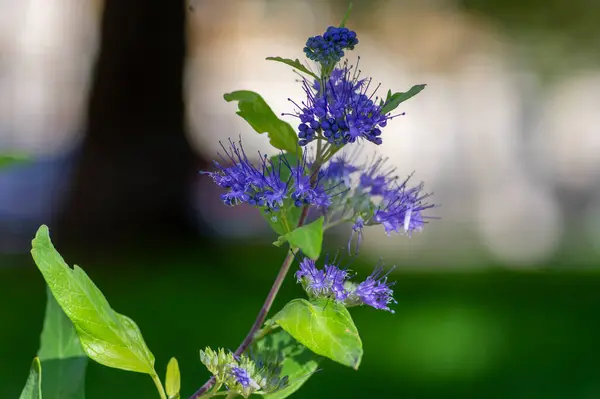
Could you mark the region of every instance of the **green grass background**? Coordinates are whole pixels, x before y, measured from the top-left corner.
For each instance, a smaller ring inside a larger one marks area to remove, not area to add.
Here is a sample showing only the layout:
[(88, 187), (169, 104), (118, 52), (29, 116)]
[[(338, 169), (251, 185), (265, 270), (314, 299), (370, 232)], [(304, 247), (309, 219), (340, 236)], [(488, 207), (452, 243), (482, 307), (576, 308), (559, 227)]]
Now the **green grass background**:
[[(301, 398), (505, 398), (588, 399), (600, 397), (600, 274), (593, 272), (528, 271), (435, 272), (425, 270), (395, 273), (397, 306), (395, 315), (366, 308), (353, 309), (352, 314), (362, 336), (365, 353), (359, 372), (330, 362), (323, 363), (322, 367), (294, 397)], [(282, 251), (271, 247), (248, 246), (235, 249), (215, 247), (210, 251), (189, 248), (104, 255), (66, 254), (66, 262), (80, 264), (103, 291), (116, 310), (131, 317), (137, 322), (157, 360), (157, 369), (163, 372), (170, 357), (175, 355), (180, 362), (184, 395), (190, 394), (209, 376), (198, 358), (198, 350), (208, 345), (234, 349), (246, 333), (269, 288), (283, 255)], [(43, 317), (45, 295), (42, 277), (28, 256), (0, 258), (5, 267), (0, 269), (0, 304), (2, 320), (0, 331), (0, 398), (17, 398), (26, 378), (31, 359), (36, 353)], [(149, 376), (110, 369), (91, 362), (87, 376), (87, 398), (92, 399), (158, 398)], [(273, 308), (281, 308), (288, 300), (303, 295), (301, 289), (289, 276)], [(366, 274), (364, 265), (354, 263), (353, 268)]]

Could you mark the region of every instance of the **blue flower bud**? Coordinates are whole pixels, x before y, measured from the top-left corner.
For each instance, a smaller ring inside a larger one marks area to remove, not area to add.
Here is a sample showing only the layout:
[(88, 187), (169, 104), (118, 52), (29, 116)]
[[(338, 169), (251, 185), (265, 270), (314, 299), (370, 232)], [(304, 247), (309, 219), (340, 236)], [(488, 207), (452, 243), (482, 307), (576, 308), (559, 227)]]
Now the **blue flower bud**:
[(347, 28), (342, 28), (330, 26), (323, 35), (311, 37), (307, 40), (304, 50), (307, 57), (312, 60), (325, 65), (331, 65), (339, 62), (344, 55), (344, 49), (353, 50), (358, 43), (356, 32), (351, 31)]

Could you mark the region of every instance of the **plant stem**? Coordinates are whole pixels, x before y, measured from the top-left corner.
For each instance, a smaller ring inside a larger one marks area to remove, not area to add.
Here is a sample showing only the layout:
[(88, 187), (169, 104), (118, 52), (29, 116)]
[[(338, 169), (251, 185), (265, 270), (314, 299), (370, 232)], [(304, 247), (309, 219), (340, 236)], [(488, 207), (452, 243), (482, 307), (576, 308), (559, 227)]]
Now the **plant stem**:
[(318, 157), (322, 152), (322, 144), (321, 139), (322, 138), (318, 137), (317, 144), (317, 151)]
[[(276, 296), (289, 270), (294, 258), (294, 254), (290, 250), (286, 256), (271, 289), (264, 302), (250, 330), (235, 352), (236, 357), (240, 355), (249, 347), (253, 340), (256, 333), (260, 328), (264, 322)], [(215, 384), (215, 377), (213, 376), (188, 399), (198, 399), (208, 391)], [(304, 206), (297, 225), (299, 227), (303, 225), (306, 219), (308, 212), (308, 206)]]
[(156, 373), (155, 373), (151, 375), (151, 376), (153, 380), (160, 395), (161, 399), (167, 399), (167, 396), (165, 392), (164, 388), (160, 379)]
[[(253, 341), (256, 333), (262, 326), (277, 294), (287, 274), (294, 259), (294, 254), (290, 249), (283, 262), (276, 278), (250, 330), (242, 342), (235, 351), (235, 356), (240, 356), (250, 345)], [(318, 146), (315, 162), (313, 166), (311, 181), (313, 187), (317, 182), (318, 172), (323, 162), (322, 146)], [(194, 393), (189, 399), (198, 399), (212, 388), (216, 381), (213, 375), (209, 380)], [(298, 221), (297, 227), (301, 227), (304, 223), (308, 214), (309, 206), (305, 205), (302, 210), (301, 214)]]

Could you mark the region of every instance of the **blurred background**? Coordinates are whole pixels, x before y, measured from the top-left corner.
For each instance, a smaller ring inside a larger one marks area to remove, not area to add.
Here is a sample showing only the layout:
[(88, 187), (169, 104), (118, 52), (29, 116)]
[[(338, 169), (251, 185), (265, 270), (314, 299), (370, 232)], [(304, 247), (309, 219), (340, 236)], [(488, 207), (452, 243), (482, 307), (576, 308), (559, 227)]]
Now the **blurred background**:
[[(600, 92), (600, 4), (586, 0), (355, 0), (349, 27), (357, 31), (361, 42), (348, 56), (386, 90), (401, 91), (424, 82), (428, 88), (399, 108), (407, 113), (387, 125), (382, 146), (365, 145), (365, 156), (377, 152), (390, 158), (401, 176), (415, 171), (415, 181), (424, 181), (437, 205), (429, 214), (440, 218), (412, 237), (386, 237), (381, 229), (367, 230), (360, 257), (352, 267), (365, 275), (380, 258), (396, 266), (396, 315), (356, 308), (352, 313), (364, 341), (365, 354), (360, 373), (329, 362), (293, 397), (512, 398), (599, 398), (600, 390)], [(31, 359), (37, 351), (44, 312), (44, 284), (27, 251), (38, 225), (49, 224), (55, 244), (69, 263), (83, 265), (117, 310), (137, 321), (162, 371), (171, 355), (180, 359), (184, 395), (190, 395), (208, 376), (197, 355), (205, 345), (235, 348), (249, 329), (285, 253), (269, 245), (275, 238), (257, 212), (245, 207), (226, 208), (219, 202), (219, 191), (197, 171), (209, 168), (222, 139), (242, 137), (248, 154), (269, 150), (268, 138), (254, 133), (221, 95), (242, 88), (260, 92), (277, 114), (292, 111), (287, 98), (302, 99), (302, 89), (290, 67), (263, 60), (270, 55), (301, 59), (305, 39), (338, 24), (346, 9), (345, 0), (195, 0), (191, 2), (126, 0), (0, 0), (0, 153), (28, 153), (31, 161), (0, 170), (0, 398), (16, 398), (23, 386)], [(90, 365), (87, 380), (88, 399), (156, 397), (149, 377)], [(326, 249), (335, 252), (348, 241), (349, 228), (326, 236)], [(289, 278), (276, 302), (274, 310), (303, 292)]]

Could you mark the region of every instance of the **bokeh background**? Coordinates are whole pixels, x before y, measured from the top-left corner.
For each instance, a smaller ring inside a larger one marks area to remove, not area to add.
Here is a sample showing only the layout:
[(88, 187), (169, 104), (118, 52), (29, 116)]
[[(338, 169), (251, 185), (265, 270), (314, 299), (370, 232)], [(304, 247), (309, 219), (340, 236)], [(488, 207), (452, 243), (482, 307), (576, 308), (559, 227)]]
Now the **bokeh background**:
[[(396, 267), (396, 315), (356, 308), (353, 314), (364, 341), (365, 355), (359, 373), (328, 362), (295, 397), (326, 398), (596, 398), (600, 397), (600, 23), (600, 3), (584, 0), (356, 0), (349, 26), (359, 32), (360, 43), (349, 59), (359, 56), (362, 72), (396, 92), (424, 82), (428, 88), (400, 108), (407, 113), (387, 125), (382, 147), (365, 145), (365, 157), (376, 152), (388, 157), (401, 175), (413, 172), (441, 205), (429, 214), (441, 217), (410, 238), (368, 231), (355, 269), (364, 274), (382, 257)], [(196, 172), (209, 166), (221, 140), (241, 136), (249, 153), (268, 150), (268, 138), (255, 134), (222, 98), (224, 92), (241, 89), (258, 90), (277, 113), (292, 111), (287, 98), (303, 98), (300, 86), (289, 67), (263, 60), (268, 56), (301, 57), (305, 39), (339, 22), (347, 6), (344, 0), (194, 0), (191, 4), (169, 0), (25, 0), (0, 0), (0, 151), (29, 154), (31, 160), (0, 172), (0, 398), (17, 398), (38, 345), (44, 310), (44, 283), (28, 254), (31, 239), (39, 224), (49, 224), (54, 241), (69, 263), (81, 264), (102, 289), (115, 309), (136, 319), (162, 371), (171, 355), (178, 358), (182, 368), (184, 394), (190, 394), (209, 376), (198, 360), (198, 350), (208, 345), (235, 348), (250, 327), (285, 253), (269, 245), (274, 237), (254, 209), (223, 207), (213, 186)], [(150, 378), (90, 364), (87, 379), (88, 399), (156, 397)], [(347, 241), (349, 229), (341, 229), (326, 237), (327, 250), (337, 252)], [(302, 292), (290, 277), (276, 302), (274, 310)]]

